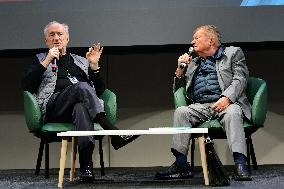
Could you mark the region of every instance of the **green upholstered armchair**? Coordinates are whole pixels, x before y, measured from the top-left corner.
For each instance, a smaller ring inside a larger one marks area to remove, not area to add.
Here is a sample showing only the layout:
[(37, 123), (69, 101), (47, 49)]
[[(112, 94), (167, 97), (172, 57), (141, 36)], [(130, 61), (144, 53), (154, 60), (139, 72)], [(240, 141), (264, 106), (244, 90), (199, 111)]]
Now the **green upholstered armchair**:
[[(250, 158), (252, 161), (253, 169), (257, 169), (257, 163), (256, 159), (253, 145), (251, 135), (260, 128), (264, 126), (264, 122), (266, 118), (267, 108), (267, 86), (265, 81), (261, 79), (253, 77), (250, 77), (248, 83), (247, 89), (246, 90), (246, 94), (252, 106), (252, 120), (250, 121), (246, 119), (244, 121), (244, 128), (246, 137), (247, 149), (247, 157), (248, 155), (247, 162), (250, 168)], [(222, 127), (217, 119), (206, 122), (198, 126), (200, 127), (209, 128), (208, 133), (211, 138), (220, 139), (226, 139), (226, 135), (222, 128)], [(187, 100), (185, 96), (185, 88), (181, 87), (174, 94), (174, 98), (175, 108), (182, 106), (187, 106)], [(195, 140), (192, 136), (191, 151), (191, 167), (194, 168), (194, 148)]]
[[(49, 143), (56, 142), (61, 142), (61, 137), (57, 137), (57, 133), (67, 131), (72, 131), (73, 127), (72, 123), (43, 123), (40, 110), (37, 102), (34, 96), (28, 91), (24, 91), (24, 110), (26, 123), (29, 130), (32, 133), (37, 137), (41, 139), (38, 155), (35, 174), (39, 174), (40, 170), (43, 153), (44, 147), (45, 145), (45, 177), (48, 178), (49, 176)], [(104, 102), (104, 106), (107, 117), (111, 123), (115, 123), (117, 118), (117, 110), (116, 95), (110, 90), (106, 89), (100, 97)], [(101, 174), (104, 175), (103, 149), (102, 148), (102, 137), (98, 137), (97, 140), (99, 140), (99, 149), (101, 170)], [(102, 129), (99, 124), (94, 124), (95, 131)]]

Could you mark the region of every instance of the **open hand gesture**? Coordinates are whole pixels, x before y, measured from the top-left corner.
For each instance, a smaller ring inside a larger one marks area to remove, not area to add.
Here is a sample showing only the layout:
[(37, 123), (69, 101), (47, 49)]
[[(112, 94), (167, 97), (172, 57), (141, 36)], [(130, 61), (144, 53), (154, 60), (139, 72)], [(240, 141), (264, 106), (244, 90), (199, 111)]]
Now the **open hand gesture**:
[(92, 47), (90, 47), (88, 52), (86, 53), (86, 57), (89, 63), (92, 70), (95, 70), (99, 68), (99, 67), (98, 63), (103, 50), (103, 47), (100, 46), (100, 43), (96, 44), (93, 44)]

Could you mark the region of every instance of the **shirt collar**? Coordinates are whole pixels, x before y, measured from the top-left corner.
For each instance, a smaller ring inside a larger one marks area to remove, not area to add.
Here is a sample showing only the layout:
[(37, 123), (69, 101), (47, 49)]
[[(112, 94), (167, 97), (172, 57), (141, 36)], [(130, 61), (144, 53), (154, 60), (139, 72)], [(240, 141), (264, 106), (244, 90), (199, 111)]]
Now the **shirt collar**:
[(214, 55), (209, 57), (210, 58), (215, 59), (213, 60), (217, 60), (221, 58), (224, 54), (224, 52), (225, 48), (222, 44), (215, 53)]
[(220, 59), (224, 54), (224, 52), (225, 48), (222, 44), (217, 50), (214, 55), (207, 57), (206, 59), (199, 57), (197, 61), (195, 62), (198, 64), (199, 64), (203, 61), (206, 61), (208, 59), (212, 61), (215, 61)]

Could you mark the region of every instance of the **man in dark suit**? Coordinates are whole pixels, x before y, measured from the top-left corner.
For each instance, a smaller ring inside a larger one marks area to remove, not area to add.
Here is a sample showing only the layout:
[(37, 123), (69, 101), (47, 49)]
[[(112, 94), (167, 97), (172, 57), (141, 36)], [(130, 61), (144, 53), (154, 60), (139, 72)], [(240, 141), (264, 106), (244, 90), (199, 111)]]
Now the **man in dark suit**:
[[(28, 91), (34, 94), (40, 107), (44, 121), (51, 122), (71, 122), (75, 125), (74, 130), (85, 131), (94, 130), (94, 123), (99, 123), (103, 129), (110, 130), (119, 129), (108, 121), (105, 115), (103, 103), (98, 97), (105, 89), (104, 82), (100, 74), (99, 60), (103, 50), (100, 44), (95, 44), (89, 48), (85, 58), (68, 52), (67, 47), (69, 40), (69, 27), (65, 24), (54, 21), (46, 25), (44, 32), (46, 46), (50, 49), (46, 52), (37, 54), (26, 75), (22, 81), (23, 89)], [(93, 180), (93, 168), (92, 155), (94, 147), (94, 138), (91, 136), (78, 137), (80, 172), (80, 177), (83, 182), (89, 182)], [(121, 136), (112, 136), (111, 141), (112, 145), (116, 150), (137, 138), (137, 136), (127, 135)]]

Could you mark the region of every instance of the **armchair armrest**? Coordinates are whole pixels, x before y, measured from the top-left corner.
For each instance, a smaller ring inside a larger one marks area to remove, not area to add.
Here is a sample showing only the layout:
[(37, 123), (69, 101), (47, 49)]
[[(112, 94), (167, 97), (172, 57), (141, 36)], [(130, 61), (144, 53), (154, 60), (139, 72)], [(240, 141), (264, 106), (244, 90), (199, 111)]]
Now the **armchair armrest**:
[(106, 89), (100, 97), (104, 102), (104, 107), (106, 114), (106, 116), (111, 123), (114, 124), (116, 122), (117, 118), (117, 107), (116, 96), (113, 92), (108, 89)]
[(251, 78), (249, 79), (254, 80), (252, 84), (252, 85), (257, 86), (258, 86), (258, 88), (252, 100), (252, 121), (255, 125), (262, 126), (264, 125), (264, 122), (266, 118), (267, 108), (267, 86), (265, 81), (261, 79), (255, 78)]
[(185, 92), (186, 92), (184, 87), (181, 87), (175, 91), (174, 94), (174, 99), (175, 109), (181, 106), (187, 106), (187, 104)]

